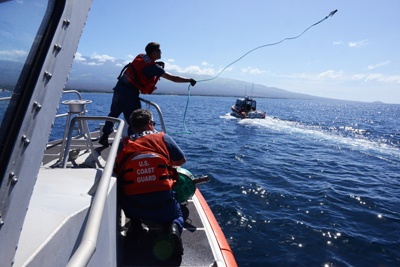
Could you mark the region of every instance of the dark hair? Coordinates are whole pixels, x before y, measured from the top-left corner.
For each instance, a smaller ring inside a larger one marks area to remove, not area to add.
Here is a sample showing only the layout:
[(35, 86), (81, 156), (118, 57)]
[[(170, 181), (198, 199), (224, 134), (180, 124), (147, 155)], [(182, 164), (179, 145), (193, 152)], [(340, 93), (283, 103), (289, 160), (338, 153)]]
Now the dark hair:
[(138, 132), (146, 127), (148, 123), (152, 120), (153, 117), (152, 114), (149, 110), (145, 109), (138, 109), (133, 111), (129, 119), (130, 120), (130, 124), (134, 132)]
[(159, 44), (155, 42), (152, 42), (148, 44), (147, 45), (145, 49), (147, 55), (149, 55), (154, 51), (158, 49), (160, 49), (160, 44)]

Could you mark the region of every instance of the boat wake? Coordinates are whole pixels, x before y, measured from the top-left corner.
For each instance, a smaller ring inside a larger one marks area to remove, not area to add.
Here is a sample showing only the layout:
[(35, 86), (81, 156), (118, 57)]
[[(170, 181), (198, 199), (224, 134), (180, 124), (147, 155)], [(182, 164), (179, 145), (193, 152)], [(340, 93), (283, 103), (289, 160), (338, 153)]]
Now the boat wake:
[(220, 116), (221, 119), (230, 120), (237, 120), (239, 119), (233, 116), (229, 113), (225, 113), (227, 114)]
[(307, 125), (301, 122), (296, 121), (282, 120), (278, 118), (268, 116), (264, 119), (246, 119), (238, 120), (229, 113), (219, 117), (228, 120), (237, 120), (238, 125), (242, 125), (246, 127), (251, 127), (264, 128), (278, 132), (296, 136), (297, 137), (322, 143), (325, 145), (330, 145), (339, 146), (342, 148), (357, 151), (375, 156), (384, 160), (393, 161), (387, 158), (388, 157), (400, 159), (400, 148), (386, 139), (385, 138), (375, 137), (363, 129), (358, 129), (351, 127), (344, 126), (338, 127), (333, 126), (329, 127), (317, 125)]

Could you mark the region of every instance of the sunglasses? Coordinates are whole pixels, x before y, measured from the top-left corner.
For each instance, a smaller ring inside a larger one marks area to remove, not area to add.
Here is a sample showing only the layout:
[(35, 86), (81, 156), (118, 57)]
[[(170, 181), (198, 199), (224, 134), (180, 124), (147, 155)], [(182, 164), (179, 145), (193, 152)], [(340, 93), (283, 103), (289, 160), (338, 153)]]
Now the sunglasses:
[(152, 120), (149, 122), (151, 122), (154, 127), (156, 124), (156, 122)]

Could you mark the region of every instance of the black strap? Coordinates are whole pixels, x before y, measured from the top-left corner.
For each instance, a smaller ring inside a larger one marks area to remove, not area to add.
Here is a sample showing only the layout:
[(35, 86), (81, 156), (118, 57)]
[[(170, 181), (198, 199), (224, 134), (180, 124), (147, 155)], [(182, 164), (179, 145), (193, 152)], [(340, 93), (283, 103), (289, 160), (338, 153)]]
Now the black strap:
[(145, 86), (143, 85), (139, 82), (138, 74), (136, 70), (133, 66), (132, 62), (124, 66), (124, 67), (121, 71), (117, 79), (119, 80), (126, 70), (127, 68), (131, 68), (131, 69), (133, 72), (134, 76), (134, 80), (136, 83), (138, 85), (143, 88)]
[(117, 165), (115, 169), (117, 169), (118, 173), (122, 167), (123, 169), (123, 167), (128, 159), (134, 154), (135, 154), (133, 151), (132, 153), (128, 153), (118, 164), (116, 162), (116, 166)]
[(130, 63), (128, 63), (128, 64), (124, 66), (124, 67), (121, 71), (117, 79), (119, 80), (125, 71), (128, 67)]

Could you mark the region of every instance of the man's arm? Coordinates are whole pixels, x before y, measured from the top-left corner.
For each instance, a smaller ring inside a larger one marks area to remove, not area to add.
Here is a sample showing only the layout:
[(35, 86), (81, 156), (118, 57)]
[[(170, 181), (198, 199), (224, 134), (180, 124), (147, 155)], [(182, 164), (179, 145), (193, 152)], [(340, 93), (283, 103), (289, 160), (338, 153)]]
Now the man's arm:
[(166, 134), (164, 134), (164, 141), (170, 154), (171, 159), (172, 163), (176, 166), (180, 166), (184, 164), (186, 161), (186, 159), (183, 152), (173, 139), (168, 135)]
[(185, 157), (179, 161), (174, 161), (173, 164), (174, 162), (174, 166), (181, 166), (186, 162), (186, 158)]
[(172, 74), (166, 72), (160, 77), (162, 77), (173, 82), (181, 83), (185, 83), (187, 82), (191, 84), (193, 87), (196, 83), (196, 81), (194, 79), (181, 77), (181, 76), (172, 75)]

